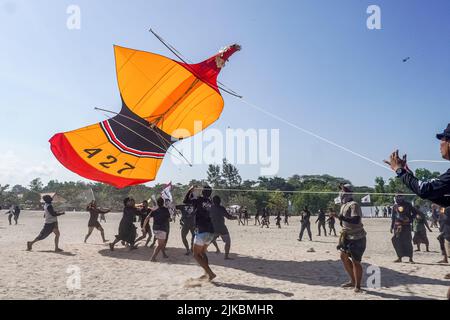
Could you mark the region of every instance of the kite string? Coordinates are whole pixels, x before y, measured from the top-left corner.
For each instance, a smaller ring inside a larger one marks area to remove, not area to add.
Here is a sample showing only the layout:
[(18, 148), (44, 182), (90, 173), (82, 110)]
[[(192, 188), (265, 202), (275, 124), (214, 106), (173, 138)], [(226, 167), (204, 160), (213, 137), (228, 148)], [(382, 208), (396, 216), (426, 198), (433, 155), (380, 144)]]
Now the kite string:
[[(383, 164), (367, 157), (359, 153), (321, 136), (299, 126), (266, 110), (259, 107), (254, 104), (249, 102), (242, 98), (238, 99), (245, 104), (269, 116), (290, 126), (307, 134), (345, 151), (365, 160), (370, 162), (376, 165), (392, 172), (392, 170)], [(426, 163), (448, 163), (448, 161), (442, 160), (408, 160), (408, 163), (417, 163), (421, 162)]]
[(336, 147), (342, 150), (352, 154), (367, 161), (391, 172), (393, 171), (383, 164), (367, 157), (361, 154), (330, 140), (312, 132), (299, 126), (264, 109), (259, 107), (254, 104), (249, 102), (242, 98), (241, 97), (240, 101), (249, 106), (271, 117), (292, 127), (303, 132), (304, 133), (314, 137), (320, 140)]
[[(392, 172), (392, 170), (383, 164), (359, 153), (349, 149), (337, 143), (325, 138), (306, 129), (300, 127), (274, 114), (259, 107), (254, 104), (247, 101), (241, 96), (236, 93), (232, 90), (228, 88), (223, 84), (219, 80), (218, 83), (222, 85), (221, 89), (225, 92), (237, 98), (244, 103), (263, 113), (296, 129), (336, 147), (342, 150), (352, 154), (369, 162)], [(148, 30), (175, 55), (181, 60), (185, 63), (189, 60), (184, 57), (178, 50), (157, 34), (153, 29)], [(446, 161), (436, 160), (408, 160), (409, 163), (423, 162), (428, 163), (446, 163)]]
[[(287, 191), (279, 190), (257, 189), (244, 189), (222, 188), (212, 188), (213, 191), (218, 191), (241, 192), (251, 192), (256, 193), (260, 192), (265, 193), (281, 193), (304, 194), (333, 194), (338, 195), (340, 191), (305, 191), (297, 190)], [(412, 196), (416, 196), (416, 194), (408, 193), (403, 193), (371, 192), (352, 192), (353, 195), (382, 195), (393, 196), (397, 195)], [(194, 188), (198, 190), (203, 190), (203, 188)]]

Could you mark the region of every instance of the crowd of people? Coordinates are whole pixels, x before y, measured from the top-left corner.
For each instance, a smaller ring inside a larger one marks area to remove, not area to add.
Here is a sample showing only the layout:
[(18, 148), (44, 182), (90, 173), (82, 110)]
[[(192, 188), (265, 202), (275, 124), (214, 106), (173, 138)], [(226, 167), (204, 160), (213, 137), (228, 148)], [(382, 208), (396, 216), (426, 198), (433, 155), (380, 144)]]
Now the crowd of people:
[[(182, 204), (174, 206), (166, 199), (158, 198), (151, 208), (147, 200), (137, 205), (131, 196), (124, 199), (124, 207), (117, 234), (109, 246), (112, 251), (119, 242), (131, 250), (137, 249), (137, 243), (144, 240), (146, 246), (154, 239), (150, 247), (154, 248), (150, 261), (156, 261), (160, 253), (167, 259), (166, 247), (169, 239), (170, 222), (176, 218), (176, 209), (180, 212), (181, 237), (187, 255), (192, 255), (204, 272), (201, 278), (210, 281), (216, 277), (209, 264), (207, 253), (208, 246), (212, 244), (220, 252), (216, 240), (220, 237), (224, 243), (225, 259), (230, 259), (231, 237), (224, 219), (237, 220), (239, 225), (248, 226), (251, 217), (247, 207), (240, 208), (237, 216), (230, 214), (222, 204), (219, 195), (212, 196), (213, 189), (207, 185), (200, 188), (193, 185), (186, 194)], [(396, 256), (395, 263), (402, 263), (402, 258), (408, 258), (409, 263), (414, 263), (413, 254), (415, 244), (419, 252), (423, 244), (425, 251), (429, 252), (428, 232), (433, 232), (431, 228), (438, 228), (438, 238), (443, 259), (438, 263), (447, 263), (450, 252), (450, 170), (436, 179), (428, 181), (419, 181), (409, 169), (407, 165), (406, 156), (400, 157), (396, 150), (386, 162), (409, 189), (420, 197), (432, 201), (431, 225), (428, 224), (428, 217), (417, 207), (413, 206), (401, 193), (395, 196), (392, 206), (388, 206), (383, 209), (383, 216), (391, 218), (390, 228), (392, 245)], [(353, 199), (353, 187), (349, 184), (340, 184), (339, 197), (341, 207), (338, 215), (333, 208), (328, 209), (328, 215), (322, 208), (318, 212), (316, 222), (319, 236), (327, 236), (326, 226), (328, 222), (328, 235), (337, 236), (335, 224), (339, 219), (341, 230), (337, 246), (343, 266), (349, 277), (349, 282), (342, 284), (343, 288), (353, 288), (355, 292), (361, 292), (362, 267), (361, 263), (367, 246), (366, 232), (362, 223), (363, 217), (360, 204)], [(60, 253), (59, 238), (58, 217), (65, 213), (54, 210), (50, 195), (44, 195), (44, 227), (35, 239), (27, 242), (27, 250), (31, 250), (36, 242), (46, 239), (51, 233), (55, 234), (55, 251)], [(98, 208), (96, 202), (92, 201), (86, 208), (89, 213), (88, 230), (84, 240), (86, 243), (95, 228), (99, 231), (103, 242), (108, 242), (98, 219), (109, 213), (109, 209)], [(308, 233), (309, 240), (312, 241), (311, 222), (311, 211), (305, 206), (300, 215), (301, 226), (298, 241), (302, 241), (304, 232)], [(450, 124), (444, 133), (436, 135), (441, 142), (441, 151), (443, 158), (450, 160)], [(254, 226), (270, 228), (270, 209), (263, 208), (255, 214)], [(16, 224), (21, 210), (16, 206), (11, 206), (7, 212), (10, 225), (13, 217)], [(275, 217), (275, 225), (281, 229), (282, 211), (278, 211)], [(287, 210), (283, 211), (285, 225), (289, 225), (289, 215)], [(138, 218), (142, 234), (138, 236), (136, 224)], [(149, 226), (153, 218), (153, 227)], [(450, 289), (447, 296), (450, 300)], [(376, 215), (380, 214), (377, 207)], [(445, 277), (450, 279), (450, 273)], [(190, 233), (190, 242), (187, 238)]]

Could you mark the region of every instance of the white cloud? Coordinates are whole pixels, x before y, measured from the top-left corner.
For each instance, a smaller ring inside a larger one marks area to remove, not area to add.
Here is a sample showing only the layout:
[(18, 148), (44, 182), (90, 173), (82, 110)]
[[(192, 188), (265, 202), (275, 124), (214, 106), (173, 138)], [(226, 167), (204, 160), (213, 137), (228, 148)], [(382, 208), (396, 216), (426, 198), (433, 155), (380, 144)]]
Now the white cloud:
[(0, 155), (0, 184), (4, 185), (8, 184), (12, 186), (18, 184), (25, 186), (27, 186), (31, 180), (38, 177), (42, 179), (44, 183), (52, 179), (67, 180), (82, 180), (81, 178), (69, 172), (51, 155), (49, 150), (38, 150), (42, 152), (34, 152), (33, 155), (21, 155), (16, 152), (10, 150)]

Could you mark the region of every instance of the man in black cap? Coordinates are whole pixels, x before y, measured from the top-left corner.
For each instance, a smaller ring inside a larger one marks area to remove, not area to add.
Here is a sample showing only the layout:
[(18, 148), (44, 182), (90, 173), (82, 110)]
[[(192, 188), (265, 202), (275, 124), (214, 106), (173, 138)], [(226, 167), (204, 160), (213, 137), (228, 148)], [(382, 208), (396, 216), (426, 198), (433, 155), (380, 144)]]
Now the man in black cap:
[[(448, 218), (450, 214), (450, 169), (436, 179), (425, 181), (419, 181), (414, 175), (408, 167), (407, 162), (407, 156), (400, 157), (398, 149), (390, 155), (390, 159), (385, 161), (396, 173), (398, 178), (412, 191), (420, 197), (431, 201), (443, 207), (447, 208), (445, 214)], [(437, 134), (437, 139), (440, 140), (440, 151), (443, 158), (450, 161), (450, 123), (443, 133)], [(443, 229), (443, 236), (445, 239), (445, 243), (447, 254), (450, 252), (450, 219), (446, 219), (444, 228)], [(450, 288), (446, 296), (450, 301)]]

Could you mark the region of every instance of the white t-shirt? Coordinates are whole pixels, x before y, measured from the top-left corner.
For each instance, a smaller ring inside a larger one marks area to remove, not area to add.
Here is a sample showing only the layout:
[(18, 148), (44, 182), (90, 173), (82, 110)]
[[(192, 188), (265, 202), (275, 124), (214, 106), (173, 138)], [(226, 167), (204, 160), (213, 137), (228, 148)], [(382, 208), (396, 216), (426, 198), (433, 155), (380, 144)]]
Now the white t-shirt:
[(45, 220), (45, 224), (48, 224), (57, 222), (57, 216), (55, 216), (51, 215), (49, 211), (49, 207), (51, 207), (50, 210), (53, 210), (52, 204), (45, 203), (44, 206), (44, 212), (45, 210), (44, 216)]

